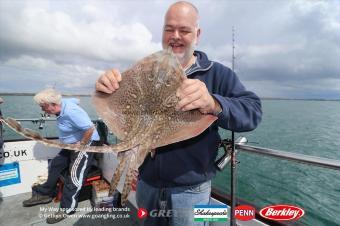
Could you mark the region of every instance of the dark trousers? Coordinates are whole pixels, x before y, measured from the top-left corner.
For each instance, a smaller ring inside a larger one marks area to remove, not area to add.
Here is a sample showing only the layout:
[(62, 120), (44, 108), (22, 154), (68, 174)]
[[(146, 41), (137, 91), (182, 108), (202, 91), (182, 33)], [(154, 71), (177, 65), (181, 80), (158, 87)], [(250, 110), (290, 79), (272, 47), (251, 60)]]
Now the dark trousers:
[[(68, 214), (74, 211), (78, 204), (78, 197), (82, 186), (86, 178), (89, 169), (92, 164), (93, 160), (94, 153), (86, 152), (78, 152), (62, 149), (57, 156), (50, 161), (48, 169), (48, 179), (44, 184), (32, 187), (33, 192), (43, 195), (48, 195), (52, 197), (56, 196), (56, 187), (59, 176), (67, 169), (67, 173), (65, 179), (62, 197), (60, 203), (60, 208), (65, 208), (65, 212)], [(91, 146), (98, 146), (98, 142), (92, 142)]]

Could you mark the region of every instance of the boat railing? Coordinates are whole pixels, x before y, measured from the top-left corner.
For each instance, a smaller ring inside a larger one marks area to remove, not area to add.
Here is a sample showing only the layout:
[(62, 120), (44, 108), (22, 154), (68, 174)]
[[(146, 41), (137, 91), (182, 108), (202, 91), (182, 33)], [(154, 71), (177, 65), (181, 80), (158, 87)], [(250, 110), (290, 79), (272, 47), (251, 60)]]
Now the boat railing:
[[(100, 119), (92, 119), (92, 121), (95, 125), (100, 136), (101, 140), (104, 144), (108, 144), (109, 142), (114, 143), (114, 144), (118, 142), (117, 137), (111, 132), (108, 129), (104, 122)], [(45, 127), (46, 122), (55, 122), (56, 120), (57, 119), (46, 114), (41, 114), (41, 117), (33, 118), (19, 118), (15, 119), (16, 121), (21, 122), (30, 122), (33, 124), (38, 124), (39, 126), (38, 125), (39, 130), (43, 130)], [(4, 139), (3, 134), (3, 129), (4, 128), (0, 127), (0, 135), (2, 139)], [(53, 136), (48, 138), (57, 138), (57, 137), (53, 135)], [(13, 140), (18, 140), (16, 139), (10, 139)]]
[(330, 168), (336, 170), (340, 170), (340, 160), (326, 158), (302, 154), (295, 152), (290, 152), (272, 149), (260, 147), (252, 146), (240, 143), (235, 143), (235, 148), (238, 150), (245, 151), (250, 153), (254, 153), (262, 155), (269, 156), (296, 162), (321, 167)]
[[(295, 152), (290, 152), (272, 149), (254, 146), (249, 145), (245, 144), (248, 142), (246, 138), (242, 136), (235, 140), (234, 137), (234, 133), (232, 133), (232, 139), (228, 139), (222, 140), (221, 145), (224, 149), (224, 155), (216, 161), (216, 166), (221, 172), (227, 164), (231, 162), (230, 166), (231, 170), (231, 183), (230, 185), (231, 193), (228, 201), (226, 202), (230, 203), (232, 213), (235, 208), (237, 202), (235, 193), (236, 189), (236, 183), (235, 179), (237, 178), (236, 171), (238, 161), (236, 156), (238, 152), (243, 151), (257, 154), (262, 156), (266, 156), (273, 157), (285, 160), (292, 161), (296, 162), (300, 164), (307, 164), (313, 166), (327, 168), (335, 170), (340, 170), (340, 160), (320, 157), (302, 154)], [(271, 225), (285, 225), (278, 222), (273, 221), (265, 219), (258, 214), (256, 214), (257, 218), (264, 222), (268, 223)], [(233, 214), (229, 214), (231, 218), (230, 223), (231, 226), (235, 226), (236, 224), (235, 218)]]
[[(316, 166), (329, 168), (337, 170), (340, 170), (340, 160), (326, 158), (301, 154), (297, 152), (290, 152), (272, 149), (260, 147), (255, 146), (247, 145), (247, 139), (244, 137), (239, 137), (235, 142), (235, 149), (238, 151), (243, 151), (257, 154), (261, 155), (274, 157), (287, 160)], [(39, 129), (43, 129), (45, 121), (56, 121), (56, 118), (44, 116), (40, 118), (34, 118), (14, 119), (17, 121), (22, 122), (26, 122), (39, 123)], [(229, 152), (224, 161), (222, 168), (230, 161), (230, 153)], [(102, 122), (100, 118), (97, 120), (93, 120), (94, 123), (98, 123)], [(105, 126), (105, 124), (97, 124), (100, 126)]]

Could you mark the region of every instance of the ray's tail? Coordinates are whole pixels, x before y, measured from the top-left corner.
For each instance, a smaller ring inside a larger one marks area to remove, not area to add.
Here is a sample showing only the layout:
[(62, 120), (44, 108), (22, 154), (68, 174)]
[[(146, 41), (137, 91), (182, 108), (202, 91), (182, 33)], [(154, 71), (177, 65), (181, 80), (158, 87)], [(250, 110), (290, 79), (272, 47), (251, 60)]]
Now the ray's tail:
[(138, 173), (135, 172), (137, 172), (136, 165), (136, 161), (138, 149), (140, 147), (136, 147), (127, 151), (119, 153), (118, 156), (118, 160), (119, 162), (116, 168), (111, 181), (109, 195), (112, 195), (115, 190), (117, 189), (118, 184), (122, 177), (125, 168), (127, 168), (124, 180), (124, 183), (121, 198), (121, 205), (124, 206), (126, 205), (133, 181), (136, 181)]
[(124, 153), (119, 153), (117, 158), (118, 160), (118, 164), (116, 168), (112, 177), (110, 186), (109, 195), (111, 196), (115, 190), (116, 190), (121, 177), (125, 168), (126, 168), (126, 164), (128, 159), (128, 155), (126, 155), (126, 152), (122, 152)]
[(118, 144), (114, 145), (98, 146), (84, 146), (76, 144), (67, 144), (61, 143), (55, 140), (51, 140), (47, 139), (42, 136), (36, 131), (26, 128), (22, 127), (22, 126), (19, 122), (12, 118), (6, 118), (8, 119), (0, 118), (0, 121), (4, 123), (13, 130), (19, 134), (27, 138), (34, 140), (43, 144), (47, 146), (52, 147), (71, 150), (79, 151), (94, 152), (103, 153), (107, 152), (112, 153), (116, 153), (124, 151), (129, 149), (133, 147), (132, 146), (131, 144), (127, 142), (122, 142)]
[(132, 187), (132, 183), (137, 180), (138, 173), (137, 168), (137, 161), (136, 163), (137, 157), (138, 147), (131, 149), (130, 151), (131, 153), (128, 162), (126, 175), (121, 198), (121, 203), (124, 207), (128, 200), (128, 196), (130, 192)]

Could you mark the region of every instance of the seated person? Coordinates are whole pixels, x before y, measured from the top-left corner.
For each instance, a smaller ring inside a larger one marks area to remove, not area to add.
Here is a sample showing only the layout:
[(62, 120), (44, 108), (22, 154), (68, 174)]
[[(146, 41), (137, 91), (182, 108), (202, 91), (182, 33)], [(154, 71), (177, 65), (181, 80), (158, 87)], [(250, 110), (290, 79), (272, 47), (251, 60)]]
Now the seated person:
[[(83, 152), (83, 151), (78, 152), (62, 149), (57, 156), (50, 161), (48, 169), (48, 179), (44, 184), (32, 187), (32, 197), (23, 202), (23, 206), (27, 207), (51, 202), (56, 193), (56, 187), (59, 176), (66, 168), (68, 172), (65, 182), (59, 210), (47, 218), (47, 223), (51, 224), (56, 223), (64, 219), (67, 214), (72, 214), (77, 206), (78, 202), (78, 196), (93, 160), (94, 153)], [(100, 144), (99, 140), (99, 136), (93, 124), (88, 115), (78, 104), (78, 100), (74, 98), (68, 99), (63, 98), (55, 89), (47, 89), (40, 92), (34, 96), (34, 100), (39, 104), (43, 111), (49, 114), (53, 114), (57, 116), (57, 125), (60, 143), (97, 146)]]

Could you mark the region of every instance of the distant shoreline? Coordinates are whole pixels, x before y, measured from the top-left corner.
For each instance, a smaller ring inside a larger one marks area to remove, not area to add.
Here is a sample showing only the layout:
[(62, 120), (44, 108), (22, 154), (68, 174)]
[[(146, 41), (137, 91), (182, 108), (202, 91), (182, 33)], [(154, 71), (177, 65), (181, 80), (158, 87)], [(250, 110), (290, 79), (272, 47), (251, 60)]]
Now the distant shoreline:
[(287, 100), (302, 101), (340, 101), (340, 99), (327, 99), (319, 98), (321, 99), (313, 98), (308, 99), (300, 98), (278, 98), (264, 97), (260, 97), (261, 100)]
[[(308, 99), (300, 98), (282, 98), (264, 97), (260, 97), (261, 100), (287, 100), (304, 101), (340, 101), (340, 99), (327, 99), (319, 98), (321, 99), (313, 98)], [(0, 96), (33, 96), (36, 94), (34, 93), (0, 93)], [(89, 97), (92, 95), (88, 94), (61, 94), (64, 96), (80, 96)]]
[[(0, 96), (33, 96), (36, 94), (34, 93), (0, 93)], [(92, 95), (88, 94), (61, 94), (64, 96), (88, 96), (88, 97)]]

